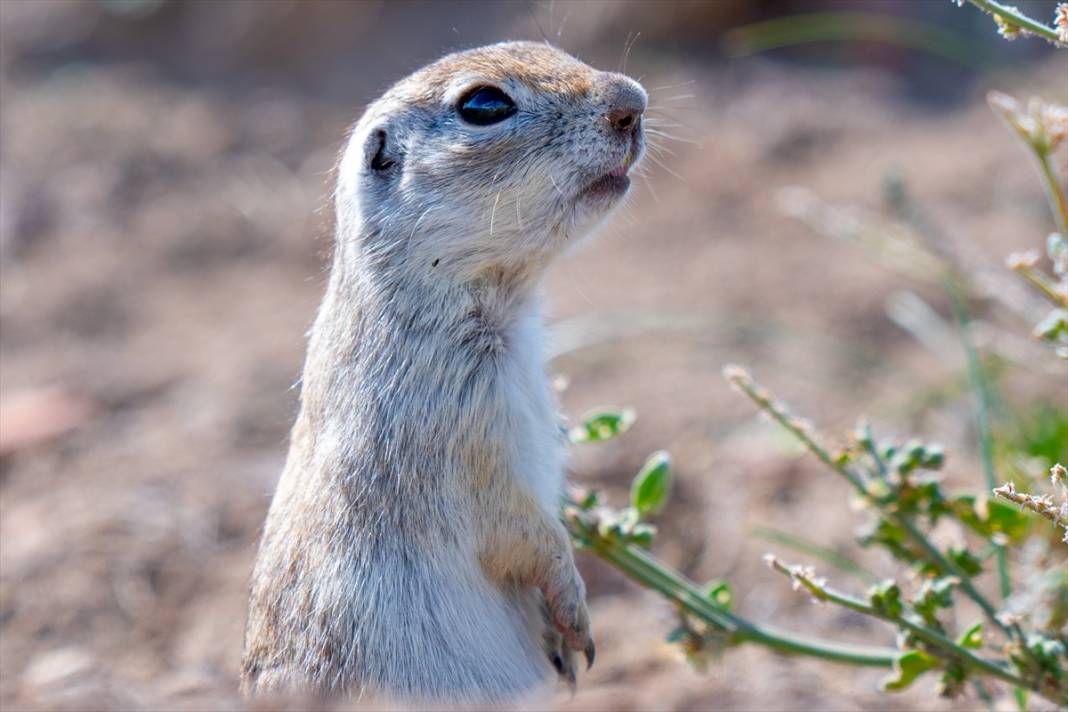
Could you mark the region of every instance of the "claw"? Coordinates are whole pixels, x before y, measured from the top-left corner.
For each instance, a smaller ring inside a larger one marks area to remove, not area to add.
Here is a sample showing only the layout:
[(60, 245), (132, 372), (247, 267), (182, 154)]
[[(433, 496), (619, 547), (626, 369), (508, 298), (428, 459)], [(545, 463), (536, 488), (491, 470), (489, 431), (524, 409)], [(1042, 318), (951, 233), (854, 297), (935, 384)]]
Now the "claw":
[(596, 650), (592, 637), (587, 644), (583, 651), (587, 662), (587, 670), (591, 669), (594, 662)]
[(558, 674), (560, 678), (566, 682), (573, 698), (577, 688), (576, 673), (575, 668), (572, 662), (570, 653), (563, 653), (554, 650), (548, 656), (551, 664)]

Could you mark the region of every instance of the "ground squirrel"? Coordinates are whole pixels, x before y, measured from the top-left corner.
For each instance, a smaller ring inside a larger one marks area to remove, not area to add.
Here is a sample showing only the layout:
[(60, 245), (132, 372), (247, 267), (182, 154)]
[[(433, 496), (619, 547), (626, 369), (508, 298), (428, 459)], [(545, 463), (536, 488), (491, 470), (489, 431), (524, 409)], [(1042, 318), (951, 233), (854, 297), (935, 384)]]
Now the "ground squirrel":
[(620, 74), (598, 71), (550, 45), (516, 41), (450, 54), (394, 85), (356, 122), (339, 164), (336, 194), (336, 243), (328, 287), (310, 336), (298, 414), (284, 471), (269, 510), (253, 574), (242, 674), (246, 692), (282, 690), (458, 702), (504, 700), (538, 689), (556, 673), (574, 683), (573, 652), (594, 658), (584, 588), (558, 508), (564, 482), (565, 445), (543, 364), (537, 283), (549, 262), (603, 220), (629, 189), (628, 171), (644, 153), (642, 117), (648, 99), (640, 84)]

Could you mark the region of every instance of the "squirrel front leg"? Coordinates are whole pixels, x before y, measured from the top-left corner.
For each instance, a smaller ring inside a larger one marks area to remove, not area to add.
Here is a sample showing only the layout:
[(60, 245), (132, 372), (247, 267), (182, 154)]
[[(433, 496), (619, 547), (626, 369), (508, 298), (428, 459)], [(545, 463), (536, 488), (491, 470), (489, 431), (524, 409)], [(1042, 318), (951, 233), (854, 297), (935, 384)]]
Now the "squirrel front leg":
[(502, 583), (516, 583), (534, 586), (542, 590), (549, 620), (563, 638), (568, 650), (584, 652), (588, 668), (594, 662), (595, 648), (591, 635), (584, 583), (575, 565), (570, 538), (562, 522), (546, 512), (534, 497), (516, 488), (504, 494), (505, 506), (493, 509), (482, 522), (480, 557), (484, 572), (492, 580)]

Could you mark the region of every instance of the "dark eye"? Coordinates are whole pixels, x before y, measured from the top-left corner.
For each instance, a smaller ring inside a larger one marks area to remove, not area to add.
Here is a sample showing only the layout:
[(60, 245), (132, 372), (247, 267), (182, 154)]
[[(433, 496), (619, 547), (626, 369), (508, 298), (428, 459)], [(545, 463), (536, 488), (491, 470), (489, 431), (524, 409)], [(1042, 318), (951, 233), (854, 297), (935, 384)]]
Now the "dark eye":
[(472, 124), (483, 126), (500, 122), (515, 114), (517, 110), (515, 102), (505, 93), (495, 87), (481, 87), (467, 94), (459, 103), (458, 110), (461, 118)]

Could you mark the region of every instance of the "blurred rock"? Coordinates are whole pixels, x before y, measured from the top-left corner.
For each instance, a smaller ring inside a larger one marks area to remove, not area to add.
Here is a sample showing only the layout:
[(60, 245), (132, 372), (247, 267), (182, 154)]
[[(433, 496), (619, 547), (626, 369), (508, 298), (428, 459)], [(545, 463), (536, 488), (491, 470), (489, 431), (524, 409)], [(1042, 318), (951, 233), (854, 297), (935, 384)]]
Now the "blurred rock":
[(29, 661), (22, 675), (23, 684), (32, 689), (41, 691), (58, 692), (83, 682), (92, 670), (92, 658), (84, 648), (71, 646), (57, 649), (38, 655)]
[(0, 395), (0, 458), (46, 443), (68, 433), (88, 420), (93, 411), (92, 402), (58, 386), (17, 391)]

